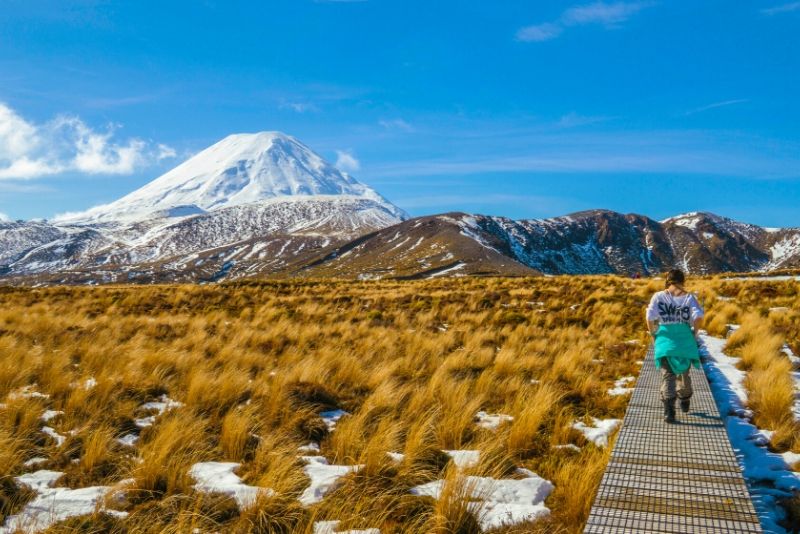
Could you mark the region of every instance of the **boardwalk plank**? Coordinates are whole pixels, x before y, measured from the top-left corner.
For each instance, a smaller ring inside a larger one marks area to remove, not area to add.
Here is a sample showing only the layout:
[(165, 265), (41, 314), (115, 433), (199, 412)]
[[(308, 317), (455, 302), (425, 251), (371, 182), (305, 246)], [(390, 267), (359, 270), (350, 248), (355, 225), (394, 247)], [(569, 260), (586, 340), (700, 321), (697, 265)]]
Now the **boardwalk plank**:
[(660, 377), (653, 360), (652, 345), (645, 359), (610, 459), (599, 488), (584, 532), (588, 534), (668, 533), (672, 534), (692, 532), (709, 534), (762, 533), (757, 515), (708, 383), (702, 369), (690, 370), (694, 391), (691, 409), (688, 415), (678, 411), (678, 424), (670, 425), (663, 421), (663, 410), (660, 398)]

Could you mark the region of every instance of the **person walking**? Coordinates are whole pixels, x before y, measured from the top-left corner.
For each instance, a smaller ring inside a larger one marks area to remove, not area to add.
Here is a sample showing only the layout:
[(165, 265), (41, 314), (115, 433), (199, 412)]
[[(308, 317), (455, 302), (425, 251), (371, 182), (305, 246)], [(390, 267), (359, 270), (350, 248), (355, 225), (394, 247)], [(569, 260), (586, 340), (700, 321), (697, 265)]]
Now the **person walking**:
[(699, 352), (696, 338), (704, 313), (695, 295), (684, 290), (685, 276), (681, 270), (673, 269), (666, 275), (665, 290), (657, 292), (653, 295), (646, 311), (646, 320), (649, 333), (654, 339), (655, 365), (660, 369), (662, 378), (661, 395), (664, 406), (664, 420), (668, 423), (676, 423), (676, 398), (680, 399), (680, 407), (683, 413), (689, 412), (692, 387), (689, 372), (691, 365), (700, 368)]

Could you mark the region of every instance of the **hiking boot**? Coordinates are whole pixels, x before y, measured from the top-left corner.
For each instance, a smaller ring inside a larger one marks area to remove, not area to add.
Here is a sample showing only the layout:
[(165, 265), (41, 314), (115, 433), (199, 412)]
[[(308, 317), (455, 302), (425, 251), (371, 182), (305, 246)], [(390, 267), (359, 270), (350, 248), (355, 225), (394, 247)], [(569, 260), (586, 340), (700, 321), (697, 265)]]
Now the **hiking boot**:
[(682, 399), (684, 398), (680, 399), (680, 408), (683, 413), (688, 413), (690, 409), (690, 399), (688, 398)]
[(667, 423), (672, 424), (676, 422), (675, 399), (671, 399), (667, 400), (663, 400), (664, 408), (664, 421)]

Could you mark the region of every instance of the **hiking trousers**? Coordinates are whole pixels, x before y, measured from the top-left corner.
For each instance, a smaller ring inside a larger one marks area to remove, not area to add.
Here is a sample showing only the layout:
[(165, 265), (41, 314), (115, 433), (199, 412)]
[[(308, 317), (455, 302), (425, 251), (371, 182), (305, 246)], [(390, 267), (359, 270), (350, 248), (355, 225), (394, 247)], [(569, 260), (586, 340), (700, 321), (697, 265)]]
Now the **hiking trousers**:
[(671, 368), (668, 359), (665, 358), (660, 361), (660, 368), (662, 380), (661, 390), (661, 396), (663, 400), (673, 400), (677, 397), (681, 399), (687, 399), (691, 398), (693, 392), (691, 383), (690, 372), (691, 367), (683, 373), (676, 375)]

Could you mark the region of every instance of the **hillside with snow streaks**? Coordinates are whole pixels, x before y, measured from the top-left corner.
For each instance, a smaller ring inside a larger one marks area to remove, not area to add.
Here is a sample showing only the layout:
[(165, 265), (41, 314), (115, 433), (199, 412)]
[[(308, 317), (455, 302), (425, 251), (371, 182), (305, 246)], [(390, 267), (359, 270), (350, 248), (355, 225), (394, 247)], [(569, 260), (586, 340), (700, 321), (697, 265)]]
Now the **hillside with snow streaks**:
[(676, 266), (698, 274), (707, 273), (768, 270), (800, 267), (800, 229), (767, 229), (740, 223), (711, 214), (693, 213), (660, 222), (635, 214), (626, 215), (604, 210), (593, 210), (550, 219), (515, 221), (507, 218), (453, 213), (412, 219), (369, 235), (333, 251), (324, 258), (297, 273), (312, 276), (358, 276), (366, 278), (418, 278), (440, 276), (442, 272), (458, 276), (469, 275), (602, 274), (654, 274)]

